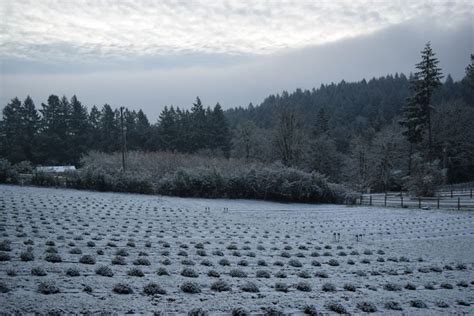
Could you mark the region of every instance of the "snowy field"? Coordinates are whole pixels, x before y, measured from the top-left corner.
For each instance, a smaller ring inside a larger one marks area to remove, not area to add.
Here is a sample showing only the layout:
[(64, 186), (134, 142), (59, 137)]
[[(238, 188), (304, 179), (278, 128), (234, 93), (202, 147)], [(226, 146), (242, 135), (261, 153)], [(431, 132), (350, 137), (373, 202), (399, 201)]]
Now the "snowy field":
[(286, 204), (257, 201), (190, 199), (13, 186), (0, 186), (0, 219), (1, 247), (0, 277), (1, 283), (0, 312), (99, 312), (184, 314), (195, 308), (201, 308), (212, 313), (229, 314), (238, 306), (255, 315), (278, 310), (288, 314), (301, 314), (312, 310), (325, 313), (374, 311), (378, 313), (435, 315), (451, 313), (474, 314), (474, 213), (468, 212), (320, 205)]

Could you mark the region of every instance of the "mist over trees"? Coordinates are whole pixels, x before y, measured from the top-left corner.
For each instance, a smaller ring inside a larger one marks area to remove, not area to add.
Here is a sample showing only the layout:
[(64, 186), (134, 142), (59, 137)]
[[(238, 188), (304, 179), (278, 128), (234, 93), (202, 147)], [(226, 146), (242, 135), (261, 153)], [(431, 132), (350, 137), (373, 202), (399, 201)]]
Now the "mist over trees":
[(408, 76), (397, 74), (350, 83), (343, 81), (320, 86), (311, 90), (298, 90), (269, 96), (261, 104), (235, 108), (224, 111), (219, 103), (213, 106), (205, 105), (198, 96), (189, 109), (172, 106), (165, 106), (156, 122), (150, 122), (143, 111), (124, 108), (122, 118), (120, 110), (109, 105), (86, 107), (75, 95), (70, 98), (52, 95), (38, 107), (29, 96), (24, 101), (14, 98), (5, 106), (0, 124), (0, 155), (14, 164), (25, 161), (41, 165), (68, 164), (81, 165), (81, 157), (92, 151), (111, 153), (121, 151), (121, 132), (125, 133), (127, 150), (148, 152), (163, 151), (235, 159), (250, 163), (281, 163), (286, 167), (296, 168), (305, 172), (316, 172), (326, 175), (330, 181), (349, 184), (358, 190), (370, 189), (381, 191), (406, 188), (407, 183), (420, 187), (412, 177), (429, 172), (438, 177), (437, 182), (458, 182), (474, 180), (474, 78), (473, 55), (462, 80), (454, 81), (448, 73), (445, 78), (429, 42), (421, 53), (421, 61), (416, 66), (416, 72)]

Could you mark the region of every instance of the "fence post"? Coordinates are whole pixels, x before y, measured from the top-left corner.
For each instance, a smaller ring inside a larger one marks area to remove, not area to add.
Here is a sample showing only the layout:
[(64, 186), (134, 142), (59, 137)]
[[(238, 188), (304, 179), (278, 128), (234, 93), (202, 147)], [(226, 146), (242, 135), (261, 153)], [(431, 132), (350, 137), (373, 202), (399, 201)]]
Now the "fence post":
[(440, 206), (440, 199), (438, 195), (437, 202), (437, 207), (439, 210)]
[(450, 193), (450, 197), (453, 198), (453, 190), (451, 189)]
[(360, 198), (360, 205), (364, 204), (363, 203), (363, 195), (361, 195)]
[(419, 209), (421, 209), (421, 199), (419, 196), (418, 200), (419, 204), (418, 202), (419, 206)]
[(401, 206), (403, 209), (403, 195), (401, 195)]
[(384, 206), (387, 206), (387, 196), (385, 193), (384, 202)]
[(473, 196), (473, 191), (471, 187), (470, 192), (470, 198), (474, 197)]
[(460, 197), (458, 197), (458, 210), (460, 210)]
[(370, 195), (369, 205), (372, 206), (372, 195)]

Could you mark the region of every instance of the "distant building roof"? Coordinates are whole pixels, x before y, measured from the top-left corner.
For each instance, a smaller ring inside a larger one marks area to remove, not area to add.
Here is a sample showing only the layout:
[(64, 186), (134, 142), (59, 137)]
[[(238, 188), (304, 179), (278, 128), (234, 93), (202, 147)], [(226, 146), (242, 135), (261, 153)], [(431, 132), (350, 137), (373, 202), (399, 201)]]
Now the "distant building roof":
[(75, 166), (43, 166), (41, 167), (37, 167), (36, 170), (37, 172), (56, 173), (61, 173), (70, 171), (74, 171), (76, 170)]

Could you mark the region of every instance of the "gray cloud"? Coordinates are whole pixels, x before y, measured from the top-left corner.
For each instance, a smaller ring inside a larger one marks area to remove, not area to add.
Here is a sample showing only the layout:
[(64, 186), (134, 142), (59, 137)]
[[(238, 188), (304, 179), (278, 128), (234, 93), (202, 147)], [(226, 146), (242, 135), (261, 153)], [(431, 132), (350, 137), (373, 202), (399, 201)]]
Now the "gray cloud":
[[(89, 71), (81, 73), (33, 74), (6, 74), (1, 77), (0, 94), (2, 105), (15, 96), (23, 98), (29, 93), (38, 104), (45, 101), (50, 93), (70, 95), (75, 94), (87, 105), (108, 103), (117, 106), (122, 105), (137, 109), (142, 108), (155, 120), (164, 105), (189, 106), (198, 94), (206, 104), (213, 105), (219, 101), (226, 108), (233, 106), (246, 105), (250, 102), (259, 103), (268, 95), (286, 90), (291, 91), (298, 87), (310, 89), (324, 83), (337, 82), (343, 79), (351, 81), (398, 72), (408, 73), (414, 70), (414, 64), (418, 62), (421, 49), (427, 41), (431, 40), (445, 74), (451, 73), (455, 79), (460, 79), (464, 74), (464, 69), (469, 62), (469, 54), (474, 52), (472, 22), (466, 22), (448, 28), (430, 20), (418, 21), (414, 21), (390, 27), (382, 31), (328, 44), (288, 50), (274, 54), (244, 58), (234, 60), (227, 56), (203, 54), (193, 58), (205, 60), (199, 62), (195, 60), (181, 67), (156, 67), (152, 69), (135, 67), (101, 71)], [(221, 63), (212, 61), (222, 57)], [(181, 64), (178, 56), (175, 64)], [(152, 61), (144, 61), (144, 65), (148, 65)], [(189, 56), (182, 59), (187, 60)]]

